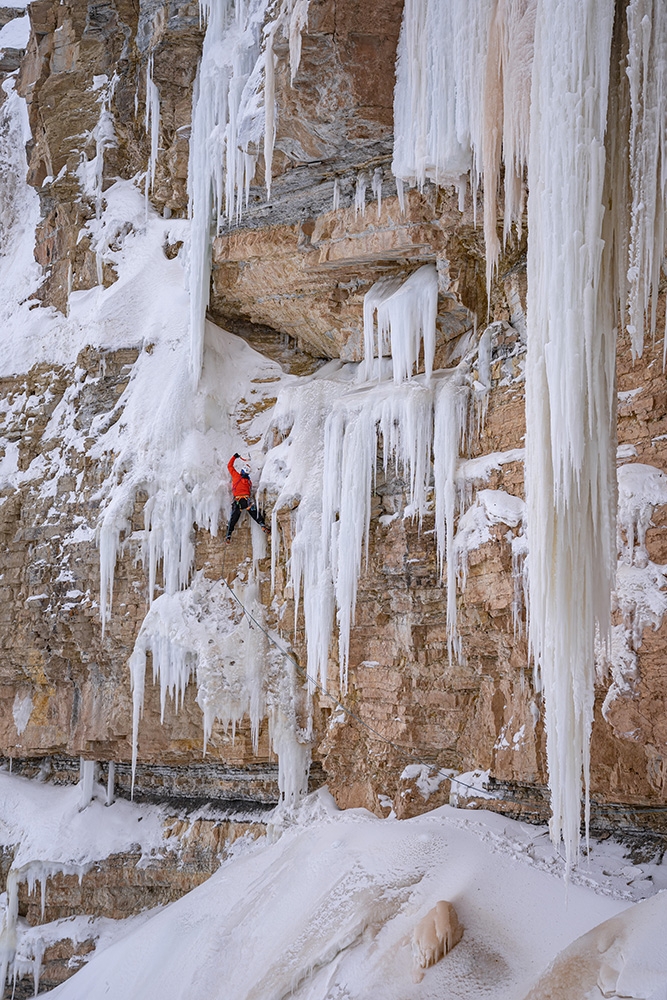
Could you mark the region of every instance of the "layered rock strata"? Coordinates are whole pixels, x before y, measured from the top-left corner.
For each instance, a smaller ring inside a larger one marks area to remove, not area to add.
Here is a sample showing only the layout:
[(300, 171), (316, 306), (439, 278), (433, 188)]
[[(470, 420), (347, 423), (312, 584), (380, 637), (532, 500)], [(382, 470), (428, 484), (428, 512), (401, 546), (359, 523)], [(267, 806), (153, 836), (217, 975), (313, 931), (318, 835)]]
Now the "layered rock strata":
[[(313, 697), (313, 785), (326, 780), (339, 804), (410, 816), (456, 797), (534, 819), (546, 819), (544, 730), (527, 647), (521, 520), (489, 516), (494, 493), (523, 498), (525, 303), (525, 236), (509, 240), (490, 294), (486, 292), (480, 201), (461, 210), (453, 190), (407, 190), (403, 210), (391, 174), (393, 67), (402, 3), (311, 0), (298, 73), (290, 83), (285, 38), (276, 42), (276, 150), (271, 201), (263, 194), (262, 158), (241, 223), (222, 227), (213, 240), (210, 317), (299, 376), (329, 359), (356, 362), (363, 357), (363, 296), (378, 278), (409, 274), (424, 263), (436, 264), (439, 282), (436, 368), (448, 368), (467, 355), (474, 392), (471, 433), (458, 470), (464, 509), (479, 511), (486, 530), (468, 535), (463, 515), (458, 524), (462, 563), (456, 602), (460, 655), (449, 657), (445, 588), (438, 568), (432, 515), (419, 522), (405, 516), (406, 482), (379, 467), (372, 500), (369, 560), (360, 580), (355, 623), (351, 631), (349, 687)], [(0, 753), (18, 762), (86, 758), (118, 764), (118, 785), (126, 793), (132, 748), (132, 701), (127, 664), (149, 602), (140, 556), (146, 495), (140, 491), (116, 567), (113, 613), (102, 635), (97, 529), (108, 465), (91, 455), (98, 433), (122, 416), (117, 405), (147, 344), (139, 331), (122, 349), (86, 348), (71, 365), (39, 365), (1, 378), (0, 434), (4, 461), (14, 460), (20, 482), (2, 480), (0, 526), (4, 551), (0, 584)], [(195, 3), (65, 3), (37, 0), (28, 6), (32, 33), (15, 82), (29, 109), (28, 180), (40, 193), (41, 217), (35, 236), (35, 257), (44, 270), (36, 301), (67, 314), (70, 293), (115, 282), (113, 266), (100, 263), (85, 226), (100, 210), (79, 169), (99, 153), (99, 117), (106, 109), (113, 122), (113, 139), (104, 147), (99, 199), (115, 178), (142, 178), (150, 156), (144, 106), (149, 59), (160, 96), (160, 142), (151, 202), (160, 214), (184, 218), (193, 87), (203, 34)], [(667, 764), (664, 587), (667, 493), (656, 487), (653, 503), (621, 485), (616, 651), (611, 666), (601, 661), (591, 755), (594, 826), (666, 835)], [(277, 801), (275, 761), (264, 724), (254, 753), (249, 724), (233, 734), (217, 724), (209, 741), (204, 775), (201, 713), (192, 683), (178, 712), (169, 700), (161, 724), (158, 692), (148, 683), (139, 739), (138, 796), (261, 806)], [(620, 336), (617, 365), (619, 464), (667, 468), (667, 398), (659, 343), (633, 362), (627, 339)], [(195, 565), (211, 581), (246, 574), (252, 562), (249, 527), (241, 523), (230, 545), (194, 525)], [(284, 561), (277, 566), (277, 600), (271, 594), (269, 558), (259, 562), (259, 581), (269, 627), (280, 633), (301, 666), (306, 660), (303, 618), (290, 631), (294, 602)], [(192, 863), (193, 877), (168, 889), (161, 902), (203, 878), (221, 852), (204, 847)], [(99, 878), (108, 887), (135, 865), (125, 858)], [(474, 788), (452, 785), (448, 776), (489, 771)], [(488, 327), (489, 382), (480, 370), (479, 342)], [(142, 907), (152, 891), (141, 882), (123, 914)], [(279, 530), (289, 536), (292, 513), (280, 511)], [(84, 906), (103, 912), (93, 884)], [(658, 297), (658, 329), (664, 327), (665, 287)], [(29, 919), (38, 918), (24, 894), (20, 903)], [(172, 260), (182, 248), (165, 244), (164, 256)], [(332, 647), (330, 677), (338, 676)]]

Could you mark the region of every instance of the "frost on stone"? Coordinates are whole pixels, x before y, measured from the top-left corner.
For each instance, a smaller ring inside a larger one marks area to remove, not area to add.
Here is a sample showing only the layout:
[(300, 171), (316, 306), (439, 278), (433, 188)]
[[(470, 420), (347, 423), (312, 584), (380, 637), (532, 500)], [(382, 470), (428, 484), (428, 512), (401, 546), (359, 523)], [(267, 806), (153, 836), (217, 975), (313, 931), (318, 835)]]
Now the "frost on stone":
[[(455, 536), (454, 549), (457, 565), (457, 573), (460, 587), (464, 591), (467, 580), (469, 553), (477, 549), (491, 539), (491, 527), (498, 524), (504, 524), (511, 528), (515, 528), (523, 524), (525, 517), (525, 504), (522, 498), (509, 494), (505, 491), (484, 489), (477, 492), (475, 500), (460, 517)], [(511, 532), (512, 542), (516, 536)]]

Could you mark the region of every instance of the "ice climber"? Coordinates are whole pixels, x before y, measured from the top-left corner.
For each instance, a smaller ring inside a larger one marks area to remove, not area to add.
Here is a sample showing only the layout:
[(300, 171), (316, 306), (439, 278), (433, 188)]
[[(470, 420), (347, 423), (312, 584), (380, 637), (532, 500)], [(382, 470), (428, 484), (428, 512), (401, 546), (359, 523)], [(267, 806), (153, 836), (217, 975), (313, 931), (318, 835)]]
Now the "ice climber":
[(255, 501), (251, 499), (252, 485), (248, 469), (244, 466), (239, 473), (236, 469), (234, 463), (239, 457), (244, 462), (248, 462), (248, 459), (244, 459), (236, 452), (229, 461), (227, 467), (232, 480), (232, 486), (233, 500), (231, 513), (227, 529), (226, 542), (230, 543), (232, 533), (241, 515), (241, 511), (247, 510), (249, 514), (264, 531), (268, 531), (263, 515), (259, 513)]

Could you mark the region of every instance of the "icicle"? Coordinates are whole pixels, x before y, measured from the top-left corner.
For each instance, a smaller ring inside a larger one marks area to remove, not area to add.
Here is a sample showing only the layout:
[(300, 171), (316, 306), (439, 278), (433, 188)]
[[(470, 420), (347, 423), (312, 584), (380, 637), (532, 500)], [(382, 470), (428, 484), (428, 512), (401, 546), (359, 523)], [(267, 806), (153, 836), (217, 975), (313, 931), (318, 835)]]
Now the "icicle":
[(138, 756), (138, 738), (139, 722), (143, 712), (145, 684), (146, 656), (146, 645), (140, 633), (128, 664), (130, 675), (133, 708), (132, 727), (132, 760), (131, 797), (133, 800)]
[[(524, 175), (528, 160), (530, 124), (530, 100), (533, 57), (533, 48), (537, 0), (502, 0), (498, 14), (502, 27), (500, 55), (503, 95), (503, 112), (502, 135), (504, 173), (503, 181), (505, 194), (504, 215), (504, 241), (508, 236), (512, 225), (516, 224), (519, 236), (521, 231), (525, 197)], [(485, 178), (485, 199), (488, 185)]]
[(333, 184), (332, 205), (332, 210), (337, 211), (340, 205), (340, 190), (339, 179), (336, 177)]
[(2, 928), (0, 932), (0, 989), (4, 990), (4, 986), (8, 979), (15, 956), (17, 939), (16, 934), (16, 929), (18, 917), (18, 886), (20, 879), (20, 871), (11, 867), (7, 875), (7, 903)]
[(405, 215), (405, 203), (404, 184), (402, 179), (396, 176), (396, 188), (399, 205), (402, 214)]
[(505, 239), (513, 222), (520, 222), (522, 208), (522, 178), (527, 159), (529, 106), (535, 0), (481, 0), (473, 6), (451, 0), (406, 0), (397, 56), (397, 80), (394, 105), (395, 136), (392, 169), (397, 179), (424, 185), (427, 179), (442, 186), (456, 186), (459, 191), (459, 208), (463, 211), (466, 179), (470, 174), (474, 214), (476, 210), (476, 192), (482, 176), (484, 185), (484, 227), (487, 262), (487, 289), (496, 269), (500, 246), (496, 231), (501, 162), (505, 163)]
[(241, 218), (243, 202), (247, 204), (258, 157), (257, 151), (263, 143), (267, 197), (271, 194), (272, 163), (276, 132), (275, 80), (276, 62), (274, 42), (280, 32), (289, 38), (292, 83), (300, 63), (302, 31), (307, 24), (309, 0), (283, 0), (272, 20), (264, 27), (271, 0), (250, 0), (243, 4), (228, 0), (213, 2), (200, 2), (200, 15), (207, 24), (201, 59), (193, 93), (192, 131), (188, 175), (189, 213), (192, 220), (189, 277), (191, 304), (191, 373), (198, 380), (202, 364), (205, 314), (209, 299), (211, 239), (214, 229), (225, 219), (230, 223)]
[(298, 805), (308, 791), (308, 780), (310, 761), (310, 745), (298, 741), (296, 734), (296, 723), (293, 710), (288, 715), (283, 707), (275, 706), (270, 711), (270, 737), (272, 749), (278, 757), (279, 767), (278, 781), (282, 804), (291, 809)]
[(355, 192), (355, 219), (360, 212), (363, 218), (365, 215), (366, 203), (365, 201), (366, 191), (368, 184), (368, 175), (362, 171), (357, 176)]
[[(372, 377), (374, 355), (379, 359), (375, 369), (379, 379), (381, 368), (381, 359), (387, 347), (392, 358), (394, 383), (398, 384), (412, 377), (415, 366), (419, 363), (421, 347), (423, 342), (424, 363), (427, 379), (432, 375), (435, 345), (438, 286), (437, 271), (434, 265), (428, 264), (421, 267), (403, 282), (396, 278), (379, 280), (367, 293), (364, 300), (364, 373), (366, 378)], [(377, 332), (374, 324), (377, 314)]]
[(526, 369), (526, 484), (529, 542), (530, 643), (544, 691), (552, 817), (550, 828), (555, 843), (563, 837), (568, 869), (578, 851), (582, 776), (588, 805), (589, 740), (592, 722), (596, 628), (604, 644), (609, 642), (611, 590), (615, 569), (615, 499), (614, 384), (615, 340), (611, 310), (612, 292), (603, 258), (602, 228), (605, 161), (604, 143), (614, 0), (583, 4), (578, 0), (546, 0), (539, 7), (536, 19), (529, 165), (528, 350)]
[(80, 772), (79, 787), (80, 791), (79, 804), (79, 811), (82, 811), (89, 806), (93, 798), (96, 767), (96, 761), (86, 760), (82, 756), (80, 759)]
[[(371, 501), (380, 444), (386, 474), (391, 466), (405, 479), (408, 504), (405, 514), (421, 518), (428, 507), (432, 451), (436, 462), (436, 524), (441, 561), (453, 536), (453, 521), (458, 500), (455, 478), (461, 439), (464, 435), (468, 403), (466, 366), (452, 374), (413, 378), (397, 384), (387, 379), (376, 385), (357, 385), (346, 393), (344, 384), (334, 379), (316, 378), (306, 385), (283, 390), (275, 407), (275, 428), (288, 437), (268, 453), (262, 476), (263, 487), (270, 491), (272, 482), (280, 484), (275, 496), (272, 544), (277, 545), (277, 511), (293, 508), (298, 497), (289, 560), (296, 615), (303, 599), (308, 658), (307, 669), (312, 691), (316, 679), (326, 690), (328, 657), (335, 608), (338, 627), (339, 684), (346, 690), (350, 634), (354, 620), (358, 581), (368, 553)], [(452, 570), (452, 637), (455, 632), (455, 570)], [(388, 288), (382, 285), (369, 300), (374, 309)]]
[(115, 800), (115, 764), (113, 761), (109, 761), (108, 766), (108, 773), (106, 794), (105, 803), (106, 806), (111, 806)]
[(220, 0), (216, 4), (205, 3), (199, 8), (208, 23), (193, 94), (192, 132), (188, 173), (189, 214), (191, 218), (189, 281), (191, 304), (191, 370), (194, 378), (198, 379), (202, 363), (205, 314), (209, 298), (212, 223), (217, 224), (224, 214), (229, 221), (240, 215), (242, 199), (248, 196), (249, 184), (254, 175), (257, 156), (246, 151), (251, 143), (256, 146), (265, 127), (263, 107), (256, 107), (261, 79), (261, 29), (269, 0), (251, 0), (246, 11), (231, 0)]
[(102, 211), (103, 177), (104, 169), (104, 156), (106, 149), (114, 147), (116, 142), (113, 120), (110, 108), (118, 78), (115, 74), (111, 81), (105, 89), (100, 99), (101, 108), (99, 117), (93, 132), (96, 145), (95, 172), (95, 198), (96, 218), (100, 219)]
[(372, 180), (372, 190), (377, 200), (377, 216), (380, 220), (382, 203), (382, 191), (383, 173), (382, 168), (379, 167), (375, 169)]
[(150, 154), (145, 183), (145, 195), (147, 203), (149, 194), (153, 188), (157, 163), (159, 144), (160, 118), (160, 98), (159, 91), (152, 78), (153, 68), (153, 53), (149, 58), (146, 70), (146, 94), (145, 127), (146, 132), (150, 137)]
[(302, 33), (308, 22), (308, 11), (310, 0), (290, 0), (293, 5), (290, 15), (289, 29), (290, 73), (290, 81), (293, 86), (301, 61)]
[(274, 51), (274, 39), (279, 23), (275, 21), (270, 27), (267, 33), (265, 48), (264, 78), (265, 82), (265, 117), (264, 144), (263, 148), (265, 168), (265, 177), (267, 201), (270, 200), (271, 192), (273, 156), (276, 134), (275, 85), (275, 71), (276, 57)]
[(461, 367), (458, 371), (439, 383), (436, 396), (434, 418), (434, 464), (435, 522), (440, 574), (443, 578), (445, 565), (447, 569), (447, 620), (448, 654), (451, 663), (453, 651), (459, 656), (459, 645), (456, 627), (456, 561), (453, 555), (454, 543), (454, 523), (457, 510), (457, 497), (456, 474), (461, 444), (466, 435), (468, 407), (468, 396), (465, 375), (465, 367)]
[(483, 67), (486, 50), (489, 20), (495, 0), (479, 0), (473, 5), (442, 0), (406, 0), (397, 54), (397, 79), (394, 104), (394, 154), (392, 169), (396, 177), (416, 182), (422, 188), (427, 178), (442, 185), (455, 184), (473, 168), (473, 189), (481, 172), (482, 136)]
[(199, 572), (188, 589), (174, 594), (164, 594), (155, 600), (141, 627), (129, 664), (133, 697), (133, 790), (136, 768), (139, 721), (143, 711), (144, 690), (147, 652), (151, 653), (153, 664), (153, 678), (160, 686), (161, 721), (164, 722), (167, 698), (173, 700), (176, 710), (182, 707), (187, 687), (193, 675), (197, 685), (197, 700), (203, 715), (204, 753), (216, 718), (233, 731), (246, 714), (249, 718), (254, 751), (258, 751), (260, 724), (267, 713), (268, 675), (276, 654), (268, 645), (264, 632), (247, 617), (243, 608), (258, 622), (262, 622), (265, 612), (260, 602), (257, 583), (235, 584), (236, 601), (221, 581), (210, 582)]
[[(403, 283), (400, 277), (382, 278), (374, 284), (364, 297), (363, 316), (364, 344), (364, 354), (363, 371), (365, 381), (375, 377), (380, 380), (382, 368), (382, 358), (385, 354), (385, 349), (389, 350), (389, 345), (384, 343), (381, 330), (376, 325), (376, 316), (379, 305), (397, 291)], [(372, 363), (377, 357), (377, 365)]]

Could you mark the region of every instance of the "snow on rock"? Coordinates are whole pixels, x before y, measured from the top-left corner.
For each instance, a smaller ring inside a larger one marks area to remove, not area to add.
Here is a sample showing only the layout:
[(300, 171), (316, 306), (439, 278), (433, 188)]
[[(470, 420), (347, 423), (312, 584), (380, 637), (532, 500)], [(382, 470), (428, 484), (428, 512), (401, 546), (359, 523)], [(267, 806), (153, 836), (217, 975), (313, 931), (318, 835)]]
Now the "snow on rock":
[(477, 485), (488, 481), (493, 471), (501, 470), (504, 465), (516, 462), (523, 463), (525, 456), (525, 449), (510, 449), (504, 452), (493, 452), (471, 459), (462, 460), (457, 471), (457, 481), (464, 487), (473, 484)]
[(645, 538), (647, 530), (650, 526), (654, 507), (667, 503), (667, 476), (662, 470), (650, 465), (639, 463), (628, 463), (620, 466), (617, 471), (618, 483), (618, 527), (625, 535), (625, 543), (619, 538), (619, 549), (622, 549), (624, 561), (632, 563), (646, 560)]
[(461, 588), (465, 589), (468, 567), (468, 554), (491, 539), (490, 527), (497, 524), (504, 524), (513, 528), (522, 524), (525, 517), (525, 503), (522, 499), (501, 490), (491, 490), (485, 489), (478, 491), (474, 502), (462, 515), (459, 520), (454, 543), (454, 551), (457, 563), (457, 572)]
[(455, 773), (454, 771), (446, 771), (429, 766), (425, 764), (414, 764), (406, 766), (400, 776), (400, 780), (413, 781), (425, 802), (439, 789), (443, 781)]
[[(628, 901), (593, 891), (594, 878), (566, 889), (559, 876), (562, 867), (540, 859), (545, 831), (490, 814), (455, 811), (447, 806), (407, 821), (380, 820), (361, 809), (338, 812), (323, 790), (307, 800), (299, 819), (283, 828), (278, 841), (256, 844), (226, 861), (212, 878), (107, 950), (50, 995), (59, 1000), (88, 1000), (95, 994), (114, 1000), (136, 995), (145, 1000), (184, 1000), (193, 996), (242, 1000), (277, 1000), (288, 995), (303, 1000), (342, 996), (357, 1000), (380, 996), (387, 1000), (472, 1000), (493, 995), (494, 1000), (511, 1000), (524, 995), (551, 959), (577, 936), (623, 910)], [(462, 941), (442, 961), (426, 972), (422, 984), (412, 982), (411, 938), (414, 928), (438, 900), (452, 900), (465, 931)], [(595, 844), (591, 864), (598, 864)]]
[(18, 884), (27, 881), (30, 893), (39, 882), (44, 906), (47, 878), (56, 873), (83, 875), (97, 860), (139, 847), (146, 858), (163, 848), (164, 813), (158, 807), (146, 806), (138, 807), (121, 800), (106, 809), (104, 789), (94, 783), (94, 762), (82, 762), (82, 783), (78, 786), (63, 787), (28, 780), (0, 769), (0, 798), (2, 805), (0, 820), (0, 846), (15, 851), (8, 874), (0, 934), (0, 983), (4, 984), (12, 969), (17, 948)]
[[(145, 203), (139, 190), (130, 182), (118, 182), (104, 193), (106, 205), (101, 218), (88, 224), (105, 258), (117, 268), (118, 279), (111, 287), (73, 293), (70, 298), (70, 324), (88, 332), (89, 342), (107, 345), (137, 343), (142, 349), (126, 388), (108, 421), (95, 428), (97, 439), (90, 447), (91, 457), (112, 466), (101, 492), (102, 508), (99, 529), (101, 580), (100, 604), (103, 624), (112, 608), (114, 570), (122, 536), (128, 534), (136, 492), (143, 489), (149, 496), (144, 510), (145, 526), (142, 542), (142, 560), (148, 573), (151, 598), (161, 574), (164, 588), (171, 593), (185, 586), (190, 577), (194, 555), (192, 532), (195, 523), (216, 535), (222, 509), (229, 504), (227, 460), (239, 448), (239, 435), (251, 427), (254, 438), (262, 437), (269, 415), (237, 420), (236, 411), (275, 391), (272, 383), (282, 377), (280, 366), (253, 351), (246, 343), (209, 325), (205, 368), (198, 393), (193, 392), (188, 373), (189, 298), (184, 288), (184, 272), (180, 259), (169, 260), (162, 250), (165, 241), (183, 236), (188, 223), (161, 220), (151, 211), (146, 219)], [(51, 420), (53, 433), (71, 435), (64, 401)], [(259, 461), (259, 450), (251, 448), (251, 459)]]
[(663, 891), (653, 897), (643, 901), (602, 923), (575, 941), (557, 957), (550, 968), (527, 995), (525, 1000), (597, 1000), (619, 997), (635, 1000), (663, 1000), (667, 995), (667, 892)]
[(24, 50), (27, 46), (30, 34), (30, 19), (27, 13), (25, 15), (12, 18), (0, 30), (0, 51), (9, 49), (20, 50)]
[(150, 910), (122, 920), (100, 917), (79, 916), (64, 918), (33, 927), (21, 918), (18, 919), (16, 931), (16, 949), (9, 978), (19, 980), (29, 976), (33, 980), (35, 996), (38, 994), (44, 954), (49, 949), (64, 941), (72, 942), (75, 950), (74, 958), (69, 962), (70, 968), (90, 958), (86, 948), (85, 956), (76, 961), (76, 945), (94, 943), (95, 953), (100, 953), (112, 943), (135, 930), (154, 914), (155, 910)]

